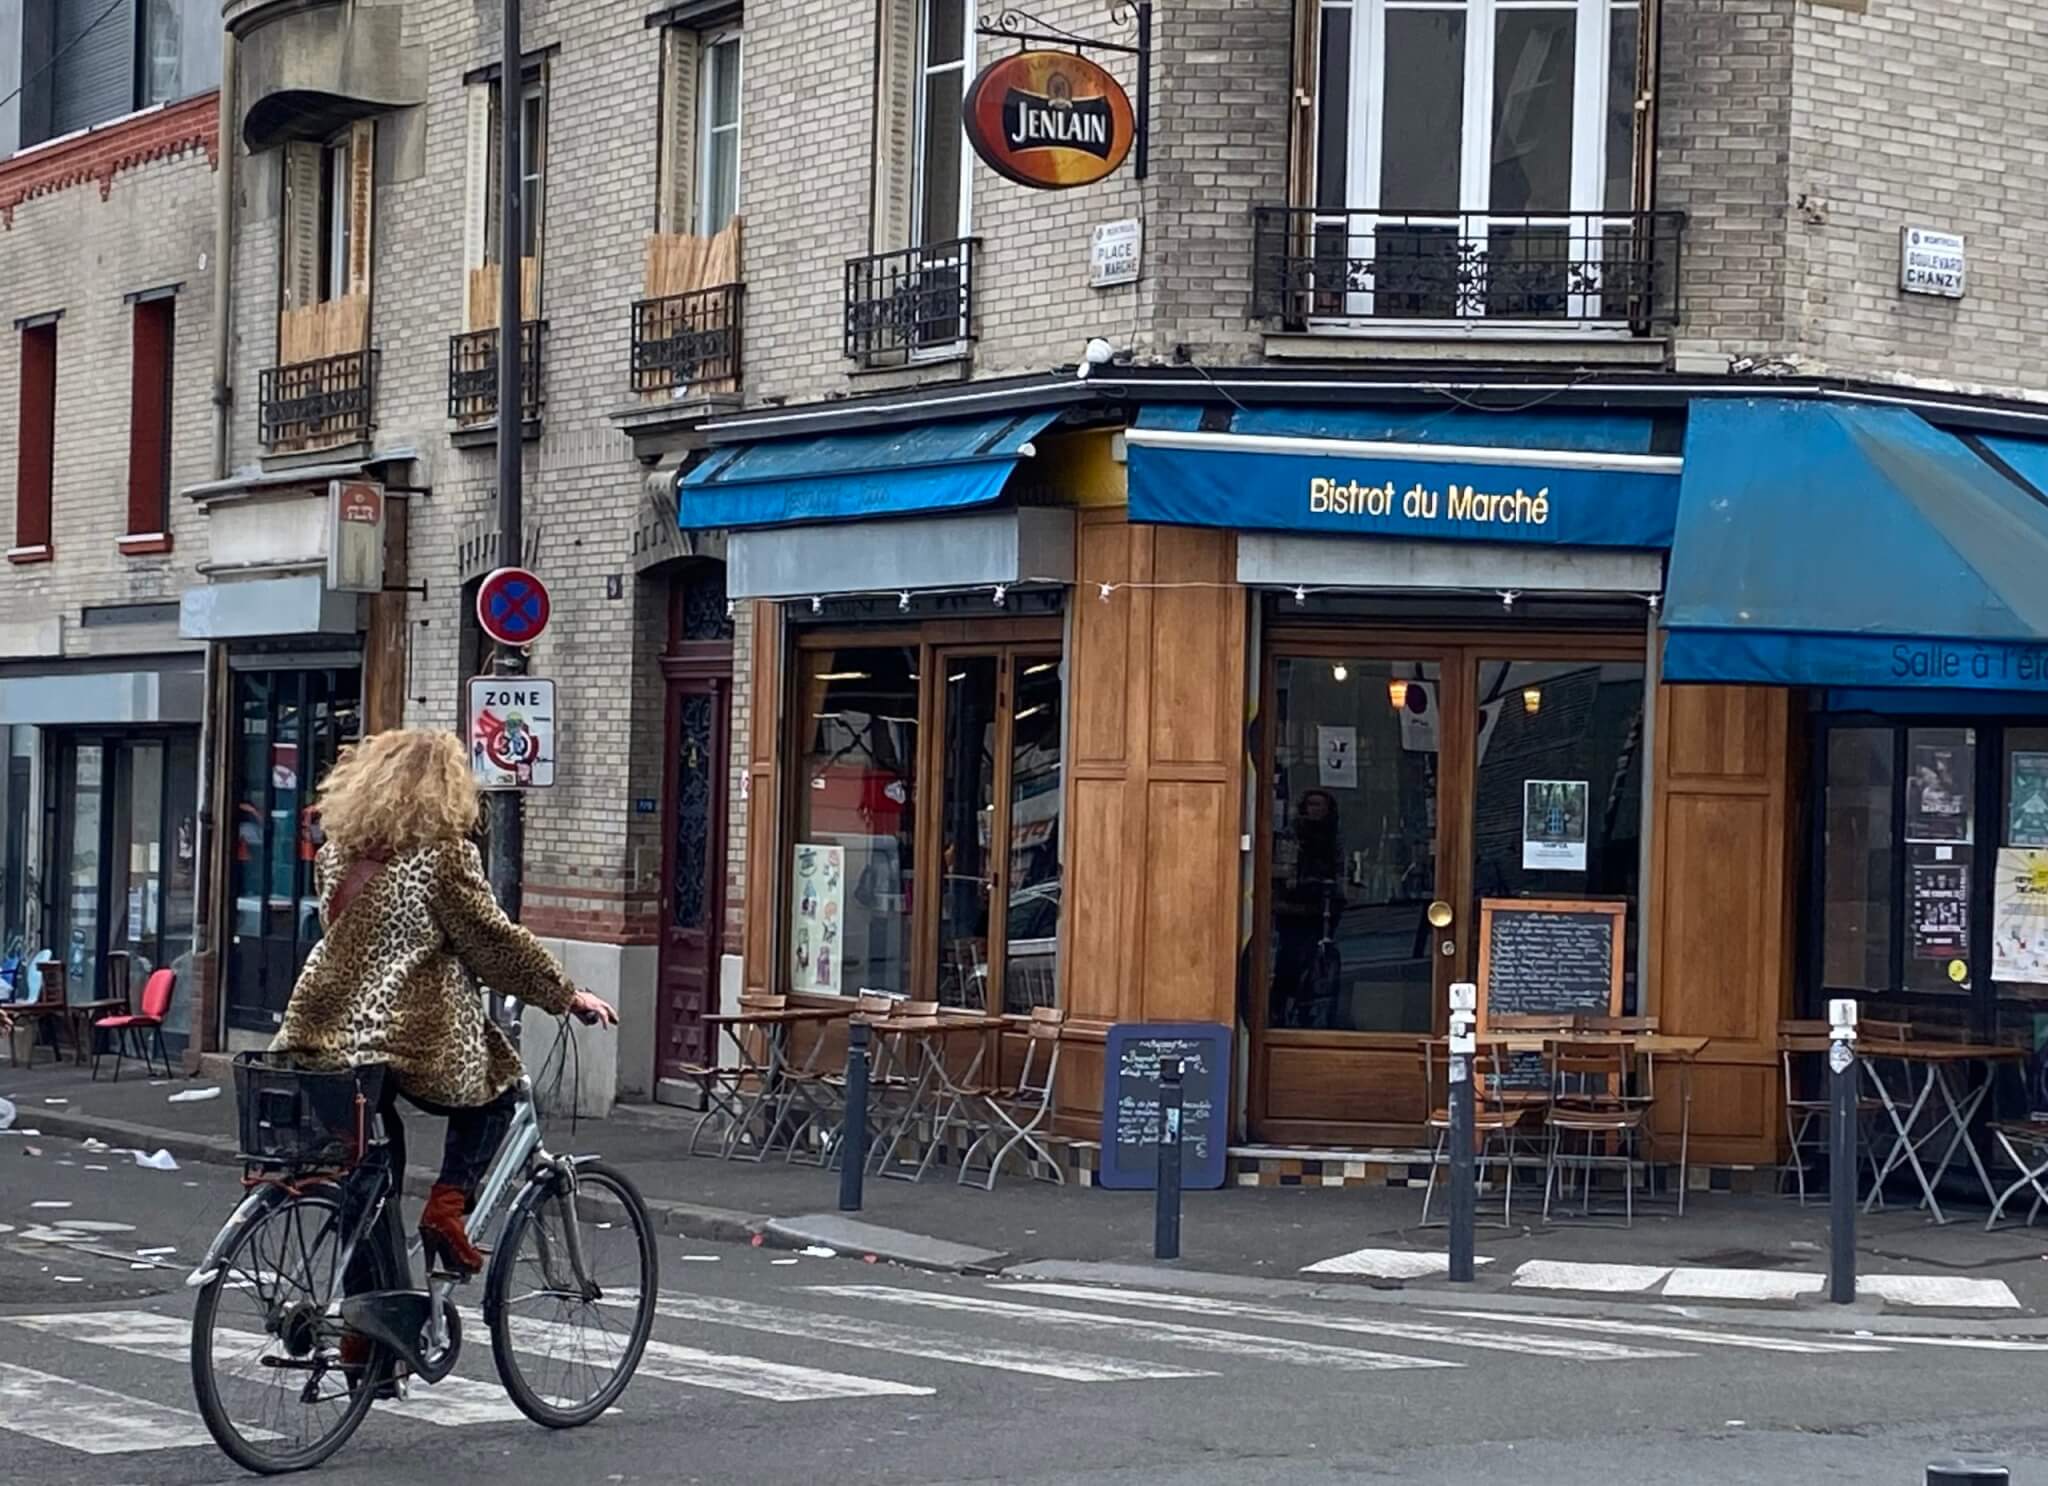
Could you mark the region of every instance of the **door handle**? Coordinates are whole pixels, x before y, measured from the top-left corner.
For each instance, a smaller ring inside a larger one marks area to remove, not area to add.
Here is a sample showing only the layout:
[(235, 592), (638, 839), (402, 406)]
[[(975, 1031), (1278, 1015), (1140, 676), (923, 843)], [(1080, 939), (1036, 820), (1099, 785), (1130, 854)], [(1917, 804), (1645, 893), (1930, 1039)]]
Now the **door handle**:
[(1448, 928), (1454, 922), (1454, 911), (1446, 900), (1438, 899), (1431, 902), (1427, 909), (1427, 920), (1431, 926), (1440, 929)]

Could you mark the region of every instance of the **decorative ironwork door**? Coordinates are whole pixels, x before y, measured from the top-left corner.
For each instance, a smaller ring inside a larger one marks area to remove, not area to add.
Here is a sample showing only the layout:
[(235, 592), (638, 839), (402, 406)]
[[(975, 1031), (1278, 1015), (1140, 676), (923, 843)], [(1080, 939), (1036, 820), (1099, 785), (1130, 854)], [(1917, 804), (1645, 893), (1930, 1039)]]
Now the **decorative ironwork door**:
[(725, 609), (723, 583), (706, 573), (678, 588), (669, 651), (662, 664), (667, 681), (667, 765), (664, 789), (665, 838), (657, 1020), (657, 1078), (680, 1078), (683, 1065), (707, 1063), (716, 1051), (714, 1030), (702, 1020), (717, 1009), (719, 963), (723, 949), (732, 631)]

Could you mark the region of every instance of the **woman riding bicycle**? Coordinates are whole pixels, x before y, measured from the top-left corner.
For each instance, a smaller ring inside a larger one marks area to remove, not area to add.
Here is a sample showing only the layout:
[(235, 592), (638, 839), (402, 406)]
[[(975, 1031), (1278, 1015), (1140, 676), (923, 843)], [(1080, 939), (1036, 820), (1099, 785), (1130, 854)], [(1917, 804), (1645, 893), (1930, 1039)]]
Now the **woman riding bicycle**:
[(321, 787), (317, 814), (325, 839), (315, 859), (323, 938), (312, 948), (271, 1049), (314, 1071), (377, 1063), (387, 1065), (383, 1113), (392, 1169), (403, 1179), (405, 1152), (396, 1094), (448, 1121), (440, 1176), (431, 1191), (418, 1229), (429, 1261), (466, 1275), (480, 1272), (485, 1258), (470, 1241), (463, 1221), (512, 1117), (522, 1065), (508, 1037), (485, 1015), (477, 983), (551, 1013), (615, 1024), (613, 1007), (576, 987), (532, 933), (508, 919), (493, 899), (472, 835), (478, 823), (478, 793), (461, 742), (450, 733), (397, 729), (369, 737), (343, 753)]

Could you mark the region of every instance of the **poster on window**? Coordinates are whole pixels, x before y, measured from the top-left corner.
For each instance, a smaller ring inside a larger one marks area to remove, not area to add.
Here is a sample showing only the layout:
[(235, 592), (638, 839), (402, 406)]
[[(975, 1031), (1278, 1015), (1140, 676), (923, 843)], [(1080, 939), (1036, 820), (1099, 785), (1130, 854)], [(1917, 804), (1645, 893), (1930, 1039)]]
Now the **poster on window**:
[(1320, 786), (1330, 789), (1354, 789), (1358, 786), (1357, 743), (1356, 727), (1319, 725), (1316, 730), (1319, 780)]
[(1910, 842), (1971, 842), (1970, 795), (1973, 749), (1949, 744), (1915, 743), (1911, 750), (1911, 771), (1906, 781), (1906, 839)]
[(1995, 980), (2048, 986), (2048, 850), (2008, 847), (1998, 851), (1993, 902), (1993, 976)]
[(2029, 848), (2048, 847), (2048, 752), (2015, 751), (2011, 756), (2007, 811), (2007, 845)]
[(1910, 869), (1911, 957), (1920, 960), (1946, 961), (1968, 958), (1968, 863), (1956, 862), (1913, 862)]
[(793, 852), (792, 986), (795, 991), (837, 994), (841, 988), (844, 881), (844, 847), (831, 845), (798, 843)]
[(1524, 782), (1524, 806), (1522, 863), (1525, 870), (1550, 870), (1584, 872), (1587, 868), (1587, 845), (1589, 782), (1584, 780), (1529, 780)]

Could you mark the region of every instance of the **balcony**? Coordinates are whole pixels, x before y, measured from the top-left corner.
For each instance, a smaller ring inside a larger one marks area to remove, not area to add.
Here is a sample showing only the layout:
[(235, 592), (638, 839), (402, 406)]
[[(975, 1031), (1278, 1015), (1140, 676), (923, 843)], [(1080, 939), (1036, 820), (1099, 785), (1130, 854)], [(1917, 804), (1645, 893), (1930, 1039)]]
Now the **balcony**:
[(647, 400), (683, 401), (737, 395), (740, 389), (743, 285), (730, 283), (710, 288), (634, 302), (632, 313), (631, 376), (633, 390)]
[[(498, 414), (499, 330), (495, 327), (454, 335), (449, 342), (448, 416), (457, 426), (458, 435), (466, 430), (480, 432), (494, 428)], [(521, 327), (522, 357), (522, 424), (537, 425), (545, 403), (543, 347), (547, 321), (525, 321)]]
[(844, 354), (863, 368), (896, 366), (958, 354), (974, 337), (974, 261), (977, 239), (963, 238), (847, 260), (845, 270)]
[(1340, 210), (1268, 206), (1255, 208), (1253, 316), (1282, 331), (1353, 330), (1409, 334), (1567, 331), (1647, 337), (1667, 331), (1676, 322), (1684, 214), (1678, 212), (1503, 214), (1402, 212), (1373, 206)]
[(279, 453), (325, 449), (369, 440), (374, 428), (374, 391), (379, 353), (373, 349), (362, 349), (263, 369), (259, 376), (259, 438), (266, 449)]

